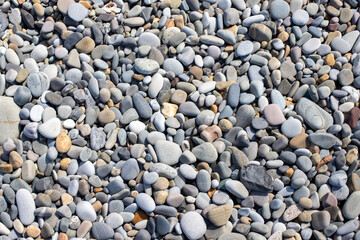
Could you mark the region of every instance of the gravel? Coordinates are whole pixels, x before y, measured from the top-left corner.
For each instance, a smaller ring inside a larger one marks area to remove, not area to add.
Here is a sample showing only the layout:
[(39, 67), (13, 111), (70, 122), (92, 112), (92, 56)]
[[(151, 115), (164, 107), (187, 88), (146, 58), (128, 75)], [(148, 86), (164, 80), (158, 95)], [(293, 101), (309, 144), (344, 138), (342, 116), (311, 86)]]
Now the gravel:
[(235, 0), (93, 1), (58, 0), (54, 1), (0, 1), (0, 72), (0, 239), (15, 239), (23, 237), (30, 239), (195, 239), (360, 239), (359, 227), (360, 177), (358, 154), (360, 143), (359, 123), (360, 51), (358, 2), (354, 1), (265, 1)]

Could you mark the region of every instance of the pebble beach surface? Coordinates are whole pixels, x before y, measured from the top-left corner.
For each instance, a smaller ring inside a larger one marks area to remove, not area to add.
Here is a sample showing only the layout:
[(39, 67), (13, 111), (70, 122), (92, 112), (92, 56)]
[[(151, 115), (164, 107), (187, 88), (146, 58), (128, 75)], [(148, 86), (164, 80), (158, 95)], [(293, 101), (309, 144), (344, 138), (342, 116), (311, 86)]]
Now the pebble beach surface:
[(84, 239), (148, 240), (153, 239), (178, 240), (301, 240), (317, 239), (360, 240), (360, 173), (358, 155), (360, 144), (359, 102), (360, 94), (360, 3), (355, 0), (273, 0), (34, 0), (0, 0), (0, 240), (27, 239), (79, 240)]

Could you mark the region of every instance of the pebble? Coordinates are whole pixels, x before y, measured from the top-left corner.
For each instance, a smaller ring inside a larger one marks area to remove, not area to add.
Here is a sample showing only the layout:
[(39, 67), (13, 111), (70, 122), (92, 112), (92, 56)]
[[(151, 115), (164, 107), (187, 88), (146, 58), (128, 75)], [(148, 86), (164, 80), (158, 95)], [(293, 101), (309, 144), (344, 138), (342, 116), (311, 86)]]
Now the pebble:
[(319, 39), (315, 38), (312, 38), (306, 42), (302, 47), (302, 52), (305, 54), (310, 54), (318, 50), (321, 44), (321, 41)]
[(290, 7), (288, 3), (282, 0), (277, 0), (273, 2), (272, 3), (269, 10), (272, 18), (277, 19), (283, 19), (287, 17), (289, 15), (290, 11)]
[(249, 192), (248, 191), (240, 181), (232, 180), (228, 180), (227, 182), (226, 180), (225, 186), (228, 191), (235, 196), (242, 199), (246, 198), (249, 194)]
[(183, 215), (180, 220), (180, 223), (181, 229), (186, 236), (187, 237), (192, 240), (195, 240), (201, 238), (205, 233), (207, 229), (205, 222), (202, 216), (198, 213), (194, 211), (189, 211)]
[(60, 135), (61, 127), (61, 123), (60, 119), (56, 118), (53, 118), (44, 123), (39, 126), (38, 130), (41, 135), (49, 139), (55, 139), (56, 137)]
[(309, 20), (309, 13), (304, 10), (300, 9), (293, 12), (292, 17), (292, 21), (295, 25), (302, 26), (306, 24)]
[(139, 207), (140, 208), (146, 212), (150, 213), (154, 211), (156, 206), (154, 201), (150, 196), (145, 193), (141, 193), (136, 196), (136, 203)]
[(298, 113), (301, 117), (302, 116), (308, 125), (315, 130), (323, 129), (327, 130), (329, 126), (333, 124), (333, 119), (327, 112), (311, 101), (306, 98), (301, 98), (296, 105), (295, 109)]
[(114, 230), (107, 224), (102, 222), (95, 222), (92, 227), (91, 231), (93, 235), (96, 239), (102, 240), (109, 239), (113, 238), (114, 234)]
[(77, 22), (79, 22), (81, 21), (88, 16), (88, 9), (85, 8), (82, 4), (78, 3), (73, 3), (69, 5), (67, 12), (68, 16), (73, 20)]
[(27, 226), (34, 222), (35, 218), (34, 214), (35, 208), (35, 203), (33, 198), (30, 192), (26, 189), (22, 188), (23, 189), (19, 189), (16, 193), (16, 200), (19, 216), (21, 223)]
[(278, 125), (282, 124), (285, 120), (283, 113), (281, 111), (280, 107), (276, 104), (271, 104), (267, 106), (266, 106), (264, 110), (264, 115), (267, 121), (270, 125)]
[(350, 195), (345, 202), (345, 203), (342, 209), (342, 212), (345, 218), (349, 219), (353, 219), (360, 214), (360, 213), (358, 210), (357, 205), (359, 202), (360, 195), (360, 191), (356, 191), (351, 194)]
[(163, 140), (157, 140), (155, 144), (154, 148), (158, 157), (159, 162), (164, 163), (168, 165), (172, 165), (177, 164), (182, 153), (182, 152), (178, 144), (169, 141)]
[(96, 219), (96, 213), (93, 207), (89, 202), (85, 201), (80, 201), (76, 206), (76, 213), (78, 217), (84, 221), (86, 220), (87, 221), (94, 222)]
[(139, 58), (140, 59), (136, 59), (135, 62), (134, 66), (135, 70), (139, 72), (141, 74), (149, 75), (153, 74), (159, 70), (159, 65), (156, 61), (151, 59)]
[(240, 57), (243, 57), (248, 55), (252, 53), (253, 51), (253, 43), (250, 41), (245, 41), (241, 42), (238, 46), (236, 50), (236, 54)]

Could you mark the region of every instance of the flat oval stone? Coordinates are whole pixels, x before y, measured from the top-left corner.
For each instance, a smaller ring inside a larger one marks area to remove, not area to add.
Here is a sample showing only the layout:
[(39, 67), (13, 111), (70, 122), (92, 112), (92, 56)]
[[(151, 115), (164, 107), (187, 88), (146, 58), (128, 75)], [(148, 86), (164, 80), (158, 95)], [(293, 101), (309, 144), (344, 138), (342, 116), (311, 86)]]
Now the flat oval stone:
[(295, 137), (296, 136), (301, 133), (302, 127), (302, 125), (300, 121), (296, 119), (292, 118), (292, 119), (285, 120), (281, 126), (281, 131), (286, 137), (291, 138)]
[(207, 227), (203, 218), (200, 214), (194, 211), (189, 211), (182, 216), (180, 220), (180, 225), (182, 230), (187, 237), (191, 240), (195, 240), (200, 238), (205, 234)]
[(216, 161), (218, 157), (218, 154), (214, 145), (208, 142), (206, 142), (197, 146), (192, 149), (192, 152), (198, 160), (208, 162), (206, 163), (211, 163)]
[(302, 26), (306, 24), (309, 20), (309, 16), (308, 12), (304, 11), (306, 10), (298, 9), (300, 10), (296, 10), (292, 15), (292, 22), (296, 25)]
[(338, 51), (342, 54), (344, 54), (350, 51), (351, 49), (351, 47), (349, 43), (342, 38), (340, 37), (335, 37), (331, 42), (331, 44), (330, 45), (333, 50)]
[(139, 58), (137, 59), (135, 59), (135, 63), (134, 66), (135, 70), (141, 74), (147, 75), (151, 75), (158, 71), (160, 67), (157, 61), (151, 59)]
[(252, 42), (247, 40), (246, 41), (242, 41), (238, 46), (236, 50), (236, 54), (240, 57), (246, 56), (252, 53), (254, 46)]
[(312, 38), (309, 40), (304, 44), (303, 44), (302, 48), (302, 52), (305, 54), (311, 54), (317, 50), (318, 50), (321, 44), (321, 43), (320, 39), (316, 38)]
[(138, 46), (142, 46), (146, 45), (154, 47), (156, 47), (160, 46), (160, 39), (154, 34), (149, 32), (145, 32), (141, 34), (138, 39)]
[(329, 149), (334, 146), (341, 146), (342, 144), (341, 140), (329, 133), (313, 133), (308, 136), (308, 138), (309, 140), (316, 145), (317, 145), (322, 148)]
[(155, 143), (155, 150), (158, 157), (159, 162), (164, 163), (168, 165), (173, 165), (177, 164), (182, 153), (182, 152), (179, 145), (173, 142), (162, 140), (160, 140)]
[(76, 213), (78, 217), (84, 221), (86, 220), (92, 222), (94, 222), (96, 219), (96, 213), (93, 207), (90, 203), (85, 201), (80, 201), (76, 206)]
[(223, 204), (225, 205), (218, 206), (213, 208), (209, 210), (208, 215), (209, 220), (216, 226), (222, 226), (226, 224), (230, 217), (232, 208), (231, 205), (227, 204)]
[(82, 4), (78, 3), (73, 3), (68, 7), (68, 11), (67, 13), (69, 17), (73, 20), (77, 22), (81, 22), (82, 20), (88, 16), (88, 14), (89, 10), (85, 8)]
[(35, 203), (33, 198), (31, 194), (28, 190), (21, 188), (23, 189), (19, 189), (16, 193), (16, 203), (18, 210), (19, 214), (19, 218), (22, 224), (27, 225), (29, 225), (34, 222), (35, 218), (34, 212), (35, 210)]
[(264, 108), (264, 115), (267, 121), (270, 125), (278, 125), (282, 124), (285, 120), (285, 118), (280, 108), (277, 104), (270, 104)]
[(128, 159), (123, 165), (121, 169), (121, 177), (126, 181), (128, 181), (132, 179), (135, 179), (138, 175), (140, 171), (139, 169), (138, 162), (134, 159)]
[(246, 198), (249, 194), (248, 190), (245, 187), (240, 181), (234, 180), (228, 180), (227, 182), (226, 180), (225, 186), (226, 190), (227, 190), (232, 194), (237, 197), (242, 199)]
[(49, 89), (50, 83), (50, 81), (45, 73), (41, 72), (37, 72), (35, 73), (31, 73), (27, 78), (26, 82), (27, 86), (30, 90), (33, 96), (37, 98), (40, 97), (43, 92)]
[(60, 119), (56, 118), (53, 118), (40, 125), (38, 129), (40, 134), (45, 137), (50, 139), (54, 139), (58, 136), (60, 135), (61, 129), (61, 123)]
[(306, 98), (301, 98), (297, 103), (295, 107), (295, 111), (301, 116), (303, 117), (305, 121), (312, 129), (316, 130), (323, 129), (327, 130), (333, 123), (333, 119), (331, 115), (317, 105), (317, 104)]
[(345, 218), (349, 219), (353, 219), (359, 215), (360, 213), (360, 206), (359, 208), (360, 202), (360, 191), (355, 191), (348, 197), (342, 209), (342, 212)]
[(283, 19), (287, 17), (289, 15), (290, 11), (290, 7), (288, 3), (282, 0), (277, 0), (273, 2), (272, 2), (269, 10), (272, 18), (275, 19)]
[(107, 224), (103, 222), (95, 222), (92, 227), (91, 232), (95, 238), (95, 239), (104, 240), (108, 239), (112, 239), (114, 235), (114, 230)]
[(139, 207), (146, 212), (148, 212), (149, 213), (154, 211), (156, 206), (154, 201), (152, 197), (145, 193), (139, 193), (136, 197), (136, 202)]

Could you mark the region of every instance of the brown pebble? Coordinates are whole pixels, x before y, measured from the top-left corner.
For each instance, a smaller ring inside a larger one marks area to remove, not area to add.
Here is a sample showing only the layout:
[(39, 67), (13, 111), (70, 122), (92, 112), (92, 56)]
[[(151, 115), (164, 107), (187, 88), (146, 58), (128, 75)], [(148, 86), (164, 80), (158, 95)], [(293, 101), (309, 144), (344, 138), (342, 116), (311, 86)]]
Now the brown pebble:
[(290, 146), (291, 147), (295, 149), (302, 148), (306, 148), (310, 145), (309, 144), (307, 140), (308, 134), (304, 133), (303, 133), (298, 134), (298, 135), (291, 139), (289, 144)]
[(66, 193), (63, 193), (61, 196), (61, 201), (63, 205), (68, 205), (73, 202), (73, 198), (70, 194)]
[(135, 211), (134, 219), (133, 217), (132, 223), (135, 224), (141, 221), (149, 219), (149, 216), (143, 211), (139, 209), (136, 213)]
[(104, 126), (105, 125), (108, 123), (113, 122), (115, 119), (115, 113), (109, 109), (107, 108), (104, 109), (104, 110), (100, 112), (98, 116), (98, 120), (100, 123), (100, 124)]
[(68, 240), (68, 235), (67, 237), (66, 233), (60, 232), (59, 235), (58, 240)]
[(15, 151), (11, 151), (13, 152), (10, 152), (9, 157), (9, 163), (12, 165), (13, 169), (14, 170), (15, 170), (21, 167), (23, 163), (23, 159), (21, 155)]
[(230, 217), (232, 208), (231, 205), (227, 204), (223, 204), (225, 205), (218, 206), (213, 208), (209, 210), (208, 215), (209, 220), (216, 226), (221, 226), (226, 224)]
[(100, 201), (97, 201), (92, 205), (96, 213), (97, 212), (102, 208), (102, 205)]
[(285, 171), (285, 176), (288, 176), (286, 177), (291, 178), (294, 172), (294, 169), (292, 168), (290, 168)]
[(151, 186), (155, 189), (153, 190), (164, 190), (168, 188), (169, 186), (169, 182), (167, 178), (163, 177), (159, 177), (158, 180)]
[(196, 79), (201, 80), (201, 79), (203, 75), (203, 70), (197, 66), (192, 66), (189, 70), (189, 71)]
[(138, 230), (131, 230), (127, 232), (127, 235), (130, 237), (134, 237), (138, 232)]
[(89, 185), (86, 180), (83, 179), (79, 181), (79, 194), (82, 196), (84, 196), (89, 193)]
[(154, 199), (156, 203), (156, 204), (161, 205), (165, 203), (167, 199), (168, 195), (168, 192), (166, 191), (157, 191), (152, 195), (154, 195)]
[(335, 62), (335, 58), (333, 53), (332, 55), (331, 53), (329, 54), (325, 57), (325, 61), (326, 65), (333, 66), (334, 66)]
[(94, 49), (95, 45), (95, 44), (94, 40), (87, 36), (83, 38), (75, 45), (75, 47), (79, 52), (80, 53), (89, 53)]
[(163, 104), (163, 108), (161, 110), (162, 114), (166, 117), (164, 118), (171, 118), (175, 116), (177, 112), (178, 108), (179, 107), (175, 104), (168, 103), (164, 102)]
[(201, 138), (207, 142), (212, 142), (218, 138), (222, 136), (222, 132), (221, 130), (218, 126), (214, 125), (209, 127), (208, 127), (203, 130), (200, 135)]
[(71, 162), (71, 159), (69, 158), (62, 158), (64, 159), (60, 160), (60, 166), (62, 170), (66, 170)]
[(226, 132), (232, 129), (233, 125), (229, 120), (225, 119), (222, 119), (220, 120), (218, 125), (223, 132)]
[(77, 237), (81, 238), (85, 237), (86, 234), (90, 231), (92, 227), (92, 223), (89, 221), (86, 220), (82, 222), (77, 230)]
[(70, 137), (63, 131), (56, 139), (56, 148), (59, 153), (66, 153), (70, 148), (72, 143)]
[(39, 228), (33, 225), (31, 225), (27, 227), (26, 230), (26, 234), (28, 237), (35, 238), (39, 236), (41, 232)]
[(351, 128), (355, 128), (357, 125), (359, 119), (360, 113), (360, 109), (357, 107), (355, 107), (351, 109), (348, 114), (348, 123)]
[(1, 164), (0, 167), (0, 173), (9, 173), (13, 172), (13, 166), (10, 164)]
[(356, 191), (360, 191), (360, 176), (356, 173), (352, 173), (351, 176), (351, 181), (352, 185), (351, 185), (354, 190)]
[(243, 215), (240, 219), (240, 222), (245, 224), (250, 225), (251, 221), (252, 221), (251, 218), (244, 216)]
[(308, 211), (303, 211), (298, 217), (298, 219), (302, 222), (311, 222), (312, 218), (311, 217), (311, 213)]
[(354, 148), (353, 148), (347, 152), (346, 157), (346, 161), (348, 165), (352, 164), (354, 161), (358, 159), (358, 149)]
[(304, 208), (305, 209), (311, 209), (312, 207), (312, 202), (310, 198), (304, 197), (300, 199), (299, 202), (300, 206)]
[(172, 102), (176, 104), (180, 104), (186, 101), (187, 97), (187, 93), (185, 91), (178, 89), (174, 91), (171, 97), (171, 102)]

